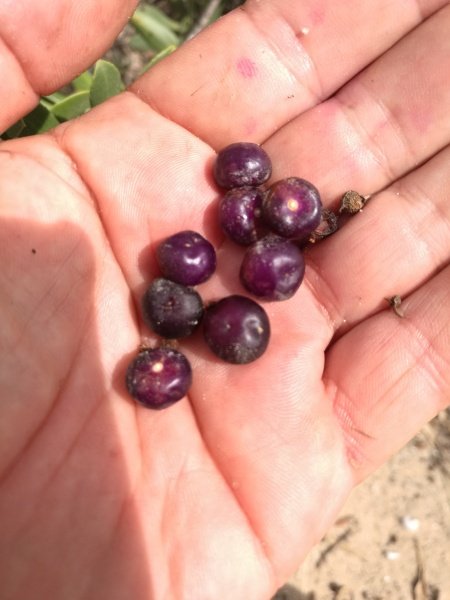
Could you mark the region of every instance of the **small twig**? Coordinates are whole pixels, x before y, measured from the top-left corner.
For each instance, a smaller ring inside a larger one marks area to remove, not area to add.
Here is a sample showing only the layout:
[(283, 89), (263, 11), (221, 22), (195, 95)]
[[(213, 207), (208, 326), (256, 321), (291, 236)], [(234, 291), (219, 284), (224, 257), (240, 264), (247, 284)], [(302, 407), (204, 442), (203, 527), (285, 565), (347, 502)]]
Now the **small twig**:
[(428, 600), (428, 592), (429, 590), (425, 574), (425, 568), (422, 557), (418, 540), (414, 537), (414, 546), (416, 558), (417, 569), (416, 574), (413, 581), (411, 585), (414, 600)]
[(201, 31), (210, 24), (212, 18), (215, 12), (218, 8), (222, 0), (210, 0), (194, 25), (191, 29), (186, 37), (186, 41), (190, 39), (197, 35)]
[(328, 555), (340, 544), (348, 539), (353, 532), (353, 528), (350, 527), (345, 530), (330, 544), (322, 551), (320, 555), (315, 564), (315, 567), (318, 568), (324, 563)]

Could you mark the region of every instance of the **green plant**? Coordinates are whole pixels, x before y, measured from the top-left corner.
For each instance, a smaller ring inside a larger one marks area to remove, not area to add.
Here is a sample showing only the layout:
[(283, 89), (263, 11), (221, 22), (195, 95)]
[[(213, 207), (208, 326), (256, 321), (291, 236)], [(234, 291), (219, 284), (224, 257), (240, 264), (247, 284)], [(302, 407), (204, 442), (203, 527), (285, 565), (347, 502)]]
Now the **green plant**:
[(8, 139), (41, 133), (46, 131), (61, 123), (82, 115), (95, 106), (123, 90), (124, 86), (120, 73), (115, 65), (102, 59), (96, 62), (93, 71), (86, 71), (71, 82), (71, 89), (70, 93), (58, 92), (41, 98), (36, 108), (2, 134), (2, 139)]
[[(141, 74), (172, 52), (188, 37), (190, 32), (201, 23), (202, 27), (242, 2), (238, 0), (162, 0), (158, 2), (142, 2), (130, 19), (130, 25), (133, 31), (128, 43), (133, 50), (150, 56), (141, 70)], [(59, 124), (83, 115), (93, 107), (124, 90), (123, 71), (110, 61), (101, 59), (90, 69), (82, 73), (62, 90), (41, 98), (36, 108), (0, 135), (0, 139), (10, 139), (42, 133), (51, 129)], [(205, 9), (209, 6), (214, 9), (205, 22)]]

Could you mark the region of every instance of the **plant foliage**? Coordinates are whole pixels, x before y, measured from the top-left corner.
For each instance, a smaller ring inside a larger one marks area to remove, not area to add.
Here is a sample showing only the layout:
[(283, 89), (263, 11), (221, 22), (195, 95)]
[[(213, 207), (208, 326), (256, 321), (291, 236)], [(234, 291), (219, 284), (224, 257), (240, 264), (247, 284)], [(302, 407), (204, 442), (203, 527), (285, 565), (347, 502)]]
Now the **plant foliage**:
[[(66, 121), (79, 117), (94, 107), (124, 90), (123, 73), (110, 61), (100, 59), (94, 66), (81, 74), (62, 90), (41, 98), (36, 108), (12, 126), (0, 136), (1, 139), (9, 139), (43, 133)], [(199, 19), (211, 0), (161, 0), (154, 2), (142, 2), (130, 19), (130, 26), (134, 31), (129, 42), (133, 49), (152, 55), (141, 71), (146, 72), (157, 62), (173, 52), (186, 38)], [(242, 3), (242, 0), (222, 0), (211, 18), (213, 20)]]

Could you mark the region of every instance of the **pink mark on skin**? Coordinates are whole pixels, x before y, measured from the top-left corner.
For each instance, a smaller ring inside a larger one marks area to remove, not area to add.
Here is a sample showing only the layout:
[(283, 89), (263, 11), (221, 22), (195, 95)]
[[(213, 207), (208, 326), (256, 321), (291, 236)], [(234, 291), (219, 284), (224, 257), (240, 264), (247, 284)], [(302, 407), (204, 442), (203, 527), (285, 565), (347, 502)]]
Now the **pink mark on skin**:
[(250, 79), (256, 76), (258, 72), (257, 66), (253, 61), (245, 57), (238, 60), (236, 66), (239, 73), (246, 79)]

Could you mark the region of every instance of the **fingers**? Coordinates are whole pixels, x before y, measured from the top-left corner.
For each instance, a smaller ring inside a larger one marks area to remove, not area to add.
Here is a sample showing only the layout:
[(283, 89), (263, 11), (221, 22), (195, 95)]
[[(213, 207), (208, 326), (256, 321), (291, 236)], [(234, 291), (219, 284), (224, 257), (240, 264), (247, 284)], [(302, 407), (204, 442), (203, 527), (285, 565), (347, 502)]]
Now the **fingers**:
[(226, 16), (140, 79), (132, 88), (141, 97), (162, 113), (188, 129), (217, 149), (229, 142), (244, 139), (261, 142), (294, 117), (333, 93), (360, 70), (375, 59), (425, 18), (447, 3), (440, 0), (400, 3), (382, 2), (335, 3), (328, 0), (301, 2), (282, 0), (261, 2), (254, 0)]
[(450, 142), (450, 39), (448, 33), (450, 26), (450, 5), (434, 15), (346, 85), (332, 98), (304, 113), (281, 129), (266, 142), (265, 147), (274, 160), (274, 180), (295, 173), (312, 181), (318, 186), (326, 202), (331, 204), (348, 189), (356, 189), (362, 194), (370, 194), (384, 187), (437, 152)]
[(0, 101), (2, 108), (0, 119), (0, 132), (5, 129), (33, 107), (37, 100), (37, 96), (48, 94), (70, 80), (94, 62), (108, 47), (121, 30), (137, 4), (137, 0), (114, 1), (104, 0), (84, 0), (77, 2), (54, 0), (44, 3), (28, 0), (24, 2), (0, 2), (0, 73), (3, 83), (0, 89)]
[(217, 194), (210, 175), (213, 150), (177, 125), (167, 120), (129, 93), (125, 93), (98, 107), (80, 119), (55, 130), (55, 134), (62, 148), (71, 156), (79, 174), (87, 184), (98, 205), (98, 209), (113, 250), (133, 292), (157, 273), (154, 257), (155, 243), (178, 230), (193, 229), (203, 233), (216, 244), (218, 226), (212, 227), (205, 217)]
[(348, 452), (356, 477), (360, 480), (378, 467), (392, 454), (402, 446), (428, 421), (440, 410), (450, 403), (450, 369), (448, 351), (450, 340), (450, 267), (446, 267), (426, 284), (403, 301), (404, 318), (400, 318), (391, 311), (385, 311), (358, 326), (339, 340), (328, 352), (325, 378), (329, 392), (334, 398), (335, 411), (345, 432)]
[[(266, 148), (275, 157), (275, 178), (295, 173), (313, 181), (322, 192), (326, 203), (332, 203), (348, 189), (357, 189), (363, 195), (384, 187), (440, 150), (450, 141), (450, 85), (446, 73), (450, 72), (450, 43), (447, 32), (450, 25), (450, 6), (432, 17), (341, 90), (334, 98), (302, 115), (267, 141)], [(448, 228), (449, 210), (446, 193), (450, 178), (448, 163), (450, 150), (446, 149), (422, 167), (371, 199), (365, 208), (331, 238), (308, 252), (310, 268), (307, 272), (307, 281), (328, 312), (333, 329), (345, 330), (374, 312), (387, 307), (385, 297), (409, 293), (435, 273), (449, 258)], [(426, 59), (418, 49), (424, 47), (429, 50)]]
[[(442, 74), (450, 70), (447, 29), (450, 17), (450, 9), (445, 9), (431, 18), (339, 93), (353, 109), (329, 108), (331, 101), (304, 114), (268, 141), (267, 146), (278, 174), (296, 173), (311, 179), (329, 200), (353, 185), (363, 192), (381, 187), (439, 149), (450, 134), (450, 116), (447, 110), (450, 88)], [(210, 177), (210, 166), (213, 155), (210, 148), (127, 93), (58, 131), (59, 139), (76, 163), (79, 171), (100, 203), (100, 211), (114, 249), (130, 285), (134, 290), (155, 271), (151, 244), (174, 231), (174, 219), (178, 229), (189, 227), (202, 231), (216, 243), (218, 239), (214, 217), (216, 193)], [(428, 278), (447, 256), (448, 243), (435, 244), (446, 224), (439, 216), (439, 206), (443, 205), (448, 170), (442, 157), (438, 163), (431, 162), (416, 174), (409, 176), (401, 185), (373, 198), (364, 210), (334, 236), (310, 251), (306, 283), (310, 285), (330, 316), (332, 328), (348, 327), (387, 305), (383, 297), (407, 293)], [(424, 178), (428, 183), (427, 194), (421, 199), (415, 190), (424, 188)], [(415, 48), (429, 48), (426, 58), (415, 54)], [(297, 149), (289, 145), (291, 139), (303, 141)], [(120, 243), (127, 228), (129, 244)], [(323, 118), (323, 130), (317, 129)]]
[(361, 213), (356, 214), (341, 230), (309, 253), (309, 269), (307, 280), (327, 312), (336, 331), (344, 331), (375, 312), (389, 307), (385, 299), (396, 295), (405, 296), (421, 286), (448, 263), (450, 254), (450, 206), (448, 202), (448, 190), (450, 183), (450, 146), (423, 166), (371, 199)]
[[(0, 100), (3, 109), (0, 114), (0, 133), (2, 133), (11, 125), (35, 106), (39, 100), (39, 96), (33, 89), (28, 82), (26, 76), (14, 55), (0, 37), (0, 73), (3, 81), (8, 80), (8, 86), (2, 85), (0, 88)], [(13, 89), (15, 93), (10, 93)]]

